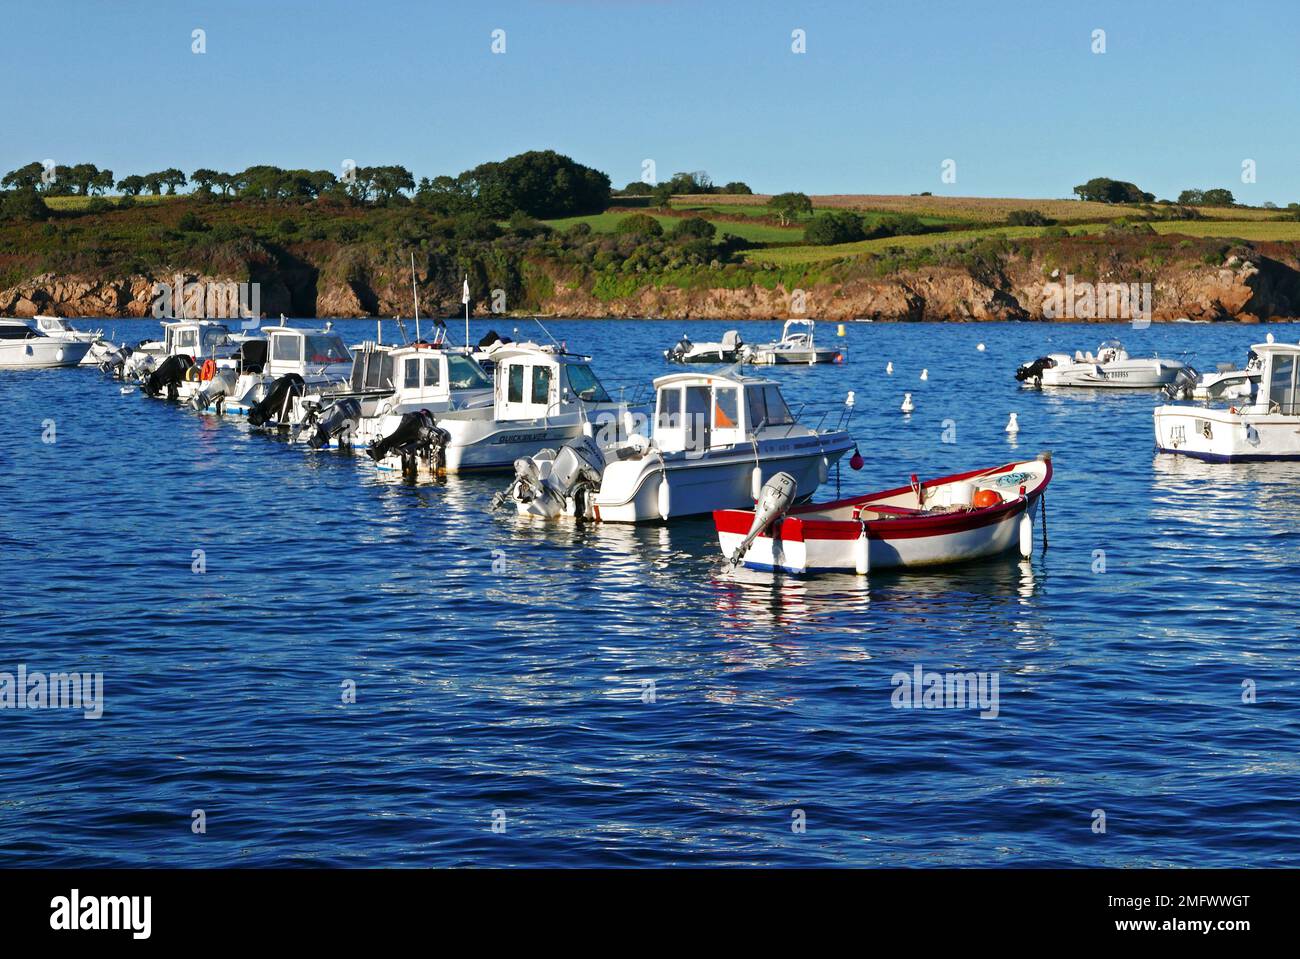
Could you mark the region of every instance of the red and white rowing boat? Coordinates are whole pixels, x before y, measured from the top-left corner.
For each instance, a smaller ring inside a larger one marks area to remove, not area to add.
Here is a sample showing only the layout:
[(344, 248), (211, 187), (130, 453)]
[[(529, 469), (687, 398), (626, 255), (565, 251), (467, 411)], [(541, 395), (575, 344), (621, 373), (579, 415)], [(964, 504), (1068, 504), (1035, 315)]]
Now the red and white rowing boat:
[(854, 572), (862, 576), (879, 569), (941, 565), (994, 556), (1018, 548), (1024, 557), (1033, 554), (1033, 514), (1052, 476), (1051, 454), (1045, 452), (1036, 459), (919, 482), (914, 475), (908, 486), (832, 502), (784, 508), (794, 494), (793, 485), (784, 493), (766, 486), (756, 510), (715, 510), (714, 520), (723, 553), (748, 567), (804, 574), (823, 572)]

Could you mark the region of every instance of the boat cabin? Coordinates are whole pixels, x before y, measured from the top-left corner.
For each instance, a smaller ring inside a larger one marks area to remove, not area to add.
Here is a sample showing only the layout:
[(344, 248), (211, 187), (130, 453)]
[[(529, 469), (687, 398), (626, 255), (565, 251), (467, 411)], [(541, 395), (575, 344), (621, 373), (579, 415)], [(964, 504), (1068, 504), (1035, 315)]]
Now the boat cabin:
[(163, 323), (164, 330), (163, 351), (166, 356), (182, 354), (188, 355), (199, 361), (229, 354), (232, 350), (229, 329), (225, 324), (208, 320), (190, 320)]
[(1256, 413), (1271, 413), (1289, 416), (1300, 416), (1300, 345), (1276, 343), (1254, 345), (1251, 350), (1262, 359), (1263, 368), (1254, 409)]
[(751, 435), (768, 427), (790, 427), (796, 423), (775, 381), (737, 375), (680, 373), (655, 379), (656, 401), (653, 440), (662, 452), (692, 451), (696, 452), (748, 442)]
[(486, 392), (493, 389), (492, 381), (472, 358), (460, 352), (446, 349), (440, 344), (418, 343), (392, 349), (393, 381), (401, 404), (417, 404), (449, 401), (453, 393), (478, 390)]
[(340, 336), (328, 325), (323, 329), (308, 329), (284, 326), (269, 327), (262, 329), (268, 339), (268, 358), (264, 371), (269, 375), (275, 377), (289, 373), (308, 374), (334, 373), (340, 369), (339, 364), (351, 364), (354, 358)]
[(600, 407), (614, 402), (605, 390), (590, 367), (590, 357), (567, 353), (558, 348), (531, 344), (513, 344), (494, 353), (496, 376), (494, 400), (496, 418), (502, 420), (538, 419)]

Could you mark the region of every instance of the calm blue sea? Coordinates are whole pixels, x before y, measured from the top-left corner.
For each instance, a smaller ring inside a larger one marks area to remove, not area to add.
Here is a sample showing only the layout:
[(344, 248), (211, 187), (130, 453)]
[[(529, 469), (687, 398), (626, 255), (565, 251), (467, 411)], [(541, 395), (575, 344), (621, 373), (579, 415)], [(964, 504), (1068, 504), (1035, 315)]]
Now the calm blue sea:
[[(1152, 393), (1023, 391), (1011, 375), (1020, 361), (1121, 336), (1130, 351), (1240, 362), (1266, 331), (1297, 341), (1300, 327), (854, 324), (841, 340), (845, 365), (773, 370), (794, 407), (833, 412), (855, 390), (853, 428), (867, 466), (840, 478), (845, 495), (1054, 451), (1056, 475), (1046, 500), (1050, 549), (1033, 557), (931, 572), (801, 580), (725, 570), (708, 520), (638, 528), (538, 524), (486, 509), (505, 476), (412, 485), (378, 476), (365, 457), (317, 453), (133, 394), (89, 371), (0, 372), (1, 670), (103, 672), (103, 718), (68, 710), (0, 710), (0, 866), (645, 866), (660, 865), (903, 866), (1276, 866), (1300, 864), (1300, 675), (1296, 610), (1300, 577), (1300, 465), (1211, 465), (1152, 453)], [(607, 387), (635, 386), (669, 370), (660, 355), (686, 328), (678, 322), (550, 321), (547, 326), (572, 349), (591, 352)], [(895, 709), (893, 675), (922, 670), (987, 672), (1000, 680), (997, 718), (969, 709)], [(119, 340), (154, 334), (154, 322), (104, 320)], [(779, 323), (740, 325), (748, 341), (775, 338)], [(342, 321), (348, 340), (374, 337), (374, 321)], [(729, 324), (689, 323), (694, 340), (717, 338)], [(1014, 442), (1002, 430), (1012, 410), (1022, 426)], [(915, 414), (898, 412), (905, 391), (914, 394)]]

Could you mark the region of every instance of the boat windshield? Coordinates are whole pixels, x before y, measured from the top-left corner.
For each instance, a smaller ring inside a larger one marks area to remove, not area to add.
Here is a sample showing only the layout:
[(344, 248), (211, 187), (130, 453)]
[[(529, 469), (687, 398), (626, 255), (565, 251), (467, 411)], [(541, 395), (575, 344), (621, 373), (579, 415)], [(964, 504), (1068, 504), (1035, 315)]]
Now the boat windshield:
[(447, 353), (449, 387), (453, 390), (490, 389), (493, 385), (479, 366), (472, 360), (459, 353)]
[(745, 390), (749, 411), (750, 430), (765, 426), (793, 425), (794, 420), (777, 386), (773, 384), (765, 385), (748, 385)]
[(306, 345), (306, 362), (313, 364), (327, 364), (347, 362), (351, 362), (351, 355), (340, 337), (336, 335), (322, 334), (309, 334), (304, 337)]
[(611, 402), (610, 397), (598, 380), (589, 366), (585, 364), (574, 363), (567, 366), (568, 381), (570, 390), (582, 401), (600, 403)]

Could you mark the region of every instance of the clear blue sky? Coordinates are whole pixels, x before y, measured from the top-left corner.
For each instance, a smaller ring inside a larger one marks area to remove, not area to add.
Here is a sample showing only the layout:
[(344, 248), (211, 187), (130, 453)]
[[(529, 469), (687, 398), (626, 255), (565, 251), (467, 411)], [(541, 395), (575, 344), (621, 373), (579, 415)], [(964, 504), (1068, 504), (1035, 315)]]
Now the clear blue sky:
[[(238, 170), (256, 163), (337, 170), (346, 158), (363, 165), (401, 163), (420, 176), (455, 172), (527, 149), (553, 148), (608, 173), (617, 187), (639, 177), (643, 158), (654, 158), (660, 179), (680, 170), (707, 170), (717, 182), (741, 179), (760, 192), (782, 191), (1063, 197), (1089, 176), (1111, 175), (1168, 198), (1187, 186), (1226, 186), (1247, 203), (1300, 201), (1299, 5), (1291, 0), (1224, 2), (1156, 0), (827, 2), (823, 3), (549, 0), (462, 3), (311, 0), (50, 0), (4, 4), (0, 170), (51, 157), (59, 163), (93, 162), (121, 176), (169, 167)], [(949, 157), (957, 162), (957, 183), (940, 182), (940, 164)], [(1256, 160), (1258, 183), (1241, 183), (1242, 159)], [(791, 30), (806, 30), (807, 53), (791, 53)], [(207, 53), (191, 53), (193, 29), (206, 30)], [(506, 30), (506, 54), (492, 54), (490, 33)], [(1105, 29), (1107, 53), (1091, 53), (1091, 33)]]

